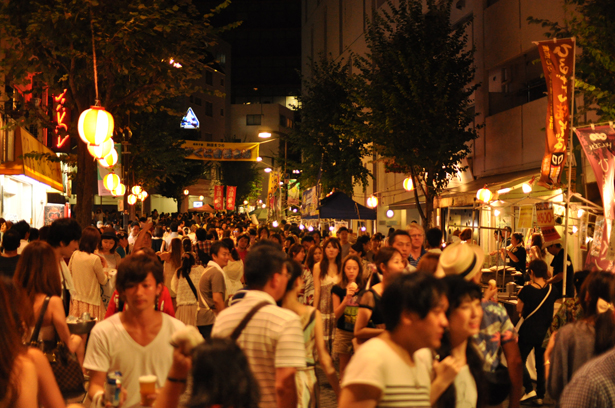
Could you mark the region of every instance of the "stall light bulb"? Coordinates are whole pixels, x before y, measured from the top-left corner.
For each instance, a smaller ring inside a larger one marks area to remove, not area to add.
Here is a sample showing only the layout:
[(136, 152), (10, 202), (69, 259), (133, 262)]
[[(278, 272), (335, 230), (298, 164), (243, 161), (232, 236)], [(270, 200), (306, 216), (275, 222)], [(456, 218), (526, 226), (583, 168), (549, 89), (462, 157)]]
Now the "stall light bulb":
[(330, 226), (329, 229), (330, 231), (334, 231), (334, 226)]
[(314, 229), (312, 226), (309, 226), (308, 229), (308, 231), (312, 232)]
[(364, 226), (362, 226), (361, 229), (361, 231), (366, 231), (366, 227)]
[(299, 226), (300, 230), (304, 230), (305, 228), (306, 227), (302, 224)]
[(578, 232), (578, 228), (577, 226), (573, 226), (572, 229), (573, 234), (576, 234)]
[(262, 204), (262, 208), (265, 209), (266, 208), (266, 204)]
[(511, 191), (513, 189), (509, 188), (503, 188), (505, 189), (501, 189), (496, 192), (499, 194), (505, 194)]
[(501, 212), (500, 211), (496, 209), (495, 211), (494, 209), (494, 214), (496, 217), (500, 216)]
[(526, 183), (525, 182), (522, 186), (522, 189), (525, 194), (528, 194), (532, 192), (532, 186), (530, 184)]
[(274, 222), (273, 220), (272, 226), (275, 228), (277, 228), (279, 224), (278, 223), (276, 219)]
[(582, 218), (585, 212), (585, 210), (581, 209), (580, 208), (577, 212), (577, 216), (578, 218)]

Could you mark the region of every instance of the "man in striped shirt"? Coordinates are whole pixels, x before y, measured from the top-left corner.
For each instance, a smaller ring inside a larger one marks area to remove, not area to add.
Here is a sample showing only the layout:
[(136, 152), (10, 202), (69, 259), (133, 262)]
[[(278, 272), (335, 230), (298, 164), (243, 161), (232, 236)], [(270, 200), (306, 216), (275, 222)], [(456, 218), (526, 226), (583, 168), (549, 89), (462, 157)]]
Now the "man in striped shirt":
[(395, 281), (388, 285), (383, 294), (381, 303), (386, 329), (383, 334), (368, 341), (359, 348), (346, 369), (342, 384), (342, 391), (339, 404), (340, 408), (402, 407), (406, 408), (423, 407), (431, 407), (454, 380), (456, 375), (464, 364), (451, 356), (447, 357), (441, 362), (432, 363), (432, 350), (440, 347), (441, 339), (445, 328), (448, 324), (445, 314), (449, 304), (444, 293), (443, 283), (430, 274), (418, 272), (398, 276)]
[(284, 296), (288, 282), (288, 273), (284, 267), (285, 255), (279, 246), (266, 240), (254, 246), (247, 255), (244, 270), (244, 277), (249, 289), (242, 301), (224, 310), (217, 316), (212, 333), (212, 337), (229, 337), (247, 314), (258, 304), (264, 301), (269, 303), (258, 310), (238, 337), (237, 342), (245, 353), (253, 373), (259, 383), (261, 395), (259, 408), (295, 408), (297, 404), (297, 392), (295, 382), (295, 371), (306, 366), (306, 354), (303, 333), (299, 318), (295, 313), (277, 306), (275, 302)]

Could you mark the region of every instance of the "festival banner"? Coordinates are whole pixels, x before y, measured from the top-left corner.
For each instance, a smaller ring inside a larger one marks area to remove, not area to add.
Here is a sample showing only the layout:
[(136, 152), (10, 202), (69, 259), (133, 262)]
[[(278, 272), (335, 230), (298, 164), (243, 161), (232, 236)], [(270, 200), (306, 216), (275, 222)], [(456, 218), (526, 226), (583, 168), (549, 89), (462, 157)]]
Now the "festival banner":
[(604, 222), (596, 222), (594, 240), (587, 257), (585, 267), (589, 269), (598, 269), (612, 271), (614, 266), (613, 260), (608, 257), (609, 240), (611, 235), (612, 222), (615, 218), (615, 189), (614, 185), (615, 179), (615, 130), (607, 125), (579, 128), (574, 129), (594, 172), (599, 190), (601, 194), (604, 211)]
[(219, 161), (251, 161), (256, 162), (259, 155), (259, 143), (228, 143), (216, 142), (194, 141), (183, 141), (182, 148), (187, 149), (189, 153), (186, 159), (196, 160)]
[(236, 194), (237, 187), (235, 186), (227, 186), (226, 188), (227, 192), (226, 197), (226, 209), (229, 210), (234, 210), (235, 206)]
[(223, 192), (224, 186), (220, 185), (216, 185), (215, 187), (214, 185), (214, 209), (217, 210), (223, 210), (224, 208), (224, 201)]
[(548, 102), (546, 122), (546, 142), (545, 153), (541, 166), (541, 175), (538, 184), (548, 188), (560, 187), (562, 171), (565, 165), (566, 152), (571, 124), (571, 104), (574, 93), (574, 83), (573, 79), (575, 62), (575, 38), (568, 39), (557, 39), (546, 41), (534, 42), (538, 47), (548, 91)]

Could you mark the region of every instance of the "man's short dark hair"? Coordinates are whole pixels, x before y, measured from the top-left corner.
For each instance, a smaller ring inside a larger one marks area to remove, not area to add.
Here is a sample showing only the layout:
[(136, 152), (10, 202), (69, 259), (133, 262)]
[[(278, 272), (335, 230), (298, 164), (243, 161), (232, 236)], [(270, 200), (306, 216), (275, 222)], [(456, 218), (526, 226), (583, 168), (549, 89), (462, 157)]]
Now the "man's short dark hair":
[(173, 222), (170, 224), (170, 228), (171, 232), (178, 232), (178, 228), (179, 226), (177, 222)]
[(306, 242), (310, 242), (313, 243), (314, 241), (313, 237), (308, 235), (309, 236), (306, 236), (302, 237), (301, 242), (302, 243)]
[(432, 228), (426, 231), (426, 239), (428, 244), (430, 248), (440, 248), (442, 240), (443, 235), (442, 231), (438, 228)]
[(195, 232), (196, 240), (199, 241), (203, 241), (207, 240), (207, 234), (206, 230), (202, 228), (198, 228)]
[(131, 287), (144, 281), (149, 273), (151, 272), (157, 284), (163, 283), (163, 267), (156, 257), (143, 253), (139, 253), (134, 255), (130, 255), (124, 258), (118, 267), (116, 282), (116, 287), (119, 293), (123, 293), (126, 289)]
[(249, 251), (245, 261), (244, 272), (245, 281), (249, 289), (263, 289), (276, 273), (281, 273), (286, 256), (279, 245), (270, 241), (262, 241), (253, 246), (251, 250)]
[(251, 236), (256, 236), (257, 234), (257, 233), (256, 229), (252, 228), (251, 227), (248, 231), (248, 234)]
[(237, 237), (237, 245), (241, 239), (246, 239), (249, 244), (250, 240), (250, 236), (247, 234), (242, 234)]
[(13, 225), (11, 229), (13, 229), (19, 233), (22, 240), (26, 239), (26, 234), (28, 234), (30, 230), (30, 226), (25, 220), (21, 220)]
[(10, 229), (3, 234), (2, 241), (2, 249), (5, 251), (14, 251), (18, 249), (20, 245), (21, 238), (19, 232), (13, 229)]
[(349, 232), (348, 228), (344, 226), (340, 227), (337, 231), (338, 234), (342, 232)]
[(213, 256), (214, 255), (218, 256), (219, 252), (221, 248), (225, 248), (229, 250), (229, 251), (233, 248), (229, 248), (227, 244), (222, 241), (217, 241), (213, 243), (210, 250), (210, 254)]
[(66, 247), (73, 241), (80, 241), (82, 234), (82, 229), (76, 220), (69, 218), (61, 218), (54, 221), (50, 226), (47, 238), (47, 242), (53, 247), (59, 247), (63, 243)]
[(405, 236), (409, 238), (410, 239), (411, 238), (409, 232), (405, 230), (397, 229), (389, 236), (389, 245), (392, 246), (395, 242), (397, 236)]
[(441, 296), (445, 294), (445, 287), (443, 282), (435, 277), (431, 274), (423, 272), (416, 272), (411, 274), (401, 274), (392, 282), (387, 287), (384, 291), (382, 297), (382, 308), (386, 330), (393, 331), (399, 324), (403, 312), (413, 312), (418, 314), (421, 319), (424, 319), (431, 310), (437, 305), (440, 300)]

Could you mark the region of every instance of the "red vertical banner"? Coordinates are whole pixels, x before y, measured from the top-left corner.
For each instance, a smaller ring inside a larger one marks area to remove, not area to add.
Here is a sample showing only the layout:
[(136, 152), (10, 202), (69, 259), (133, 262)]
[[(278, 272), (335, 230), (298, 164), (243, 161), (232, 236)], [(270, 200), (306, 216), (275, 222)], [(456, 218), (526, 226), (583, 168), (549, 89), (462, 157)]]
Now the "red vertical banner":
[[(612, 233), (612, 221), (615, 217), (615, 130), (609, 126), (597, 126), (593, 127), (576, 128), (575, 132), (583, 148), (587, 158), (595, 174), (597, 185), (601, 194), (603, 205), (605, 221), (602, 226), (602, 231), (594, 236), (599, 238), (599, 242), (595, 239), (588, 254), (585, 267), (591, 270), (602, 270), (613, 271), (614, 267), (613, 260), (608, 254), (609, 240)], [(600, 228), (600, 223), (596, 222), (596, 230)]]
[(224, 199), (223, 192), (224, 186), (219, 185), (215, 185), (217, 186), (214, 186), (214, 209), (217, 210), (223, 210), (224, 208)]
[(226, 189), (227, 189), (226, 200), (226, 210), (234, 210), (236, 197), (236, 191), (237, 187), (235, 186), (227, 186)]
[(571, 126), (571, 106), (574, 90), (575, 39), (569, 38), (537, 42), (539, 52), (547, 85), (548, 95), (548, 102), (546, 124), (546, 141), (545, 154), (542, 161), (539, 184), (546, 187), (553, 188), (560, 186), (562, 170), (565, 165), (566, 150)]

